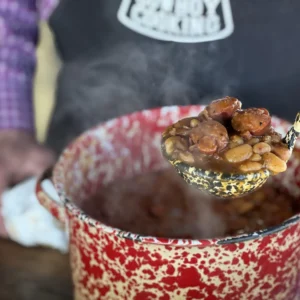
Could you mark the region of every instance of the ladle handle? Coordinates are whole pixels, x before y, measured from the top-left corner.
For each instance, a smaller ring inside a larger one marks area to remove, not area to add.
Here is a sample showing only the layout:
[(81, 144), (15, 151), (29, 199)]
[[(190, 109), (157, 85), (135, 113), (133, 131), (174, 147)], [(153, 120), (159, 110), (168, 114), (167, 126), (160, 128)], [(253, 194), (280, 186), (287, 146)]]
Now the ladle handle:
[(295, 120), (294, 124), (283, 139), (283, 143), (287, 144), (288, 145), (288, 149), (292, 151), (295, 145), (296, 141), (300, 134), (300, 112), (298, 112)]

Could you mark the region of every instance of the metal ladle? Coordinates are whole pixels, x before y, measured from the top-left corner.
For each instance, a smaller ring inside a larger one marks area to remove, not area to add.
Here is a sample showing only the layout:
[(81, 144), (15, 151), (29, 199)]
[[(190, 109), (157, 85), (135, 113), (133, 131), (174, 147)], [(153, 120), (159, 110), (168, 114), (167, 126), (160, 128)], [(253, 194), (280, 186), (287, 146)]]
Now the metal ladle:
[[(162, 152), (178, 173), (188, 184), (215, 196), (223, 198), (238, 198), (254, 191), (262, 186), (267, 180), (271, 174), (268, 169), (262, 169), (258, 171), (246, 173), (224, 173), (219, 171), (205, 170), (197, 167), (191, 166), (180, 160), (174, 159), (166, 153), (165, 145), (162, 142)], [(283, 139), (282, 142), (287, 145), (288, 149), (292, 152), (294, 148), (296, 141), (300, 134), (300, 112), (298, 112), (294, 124)]]

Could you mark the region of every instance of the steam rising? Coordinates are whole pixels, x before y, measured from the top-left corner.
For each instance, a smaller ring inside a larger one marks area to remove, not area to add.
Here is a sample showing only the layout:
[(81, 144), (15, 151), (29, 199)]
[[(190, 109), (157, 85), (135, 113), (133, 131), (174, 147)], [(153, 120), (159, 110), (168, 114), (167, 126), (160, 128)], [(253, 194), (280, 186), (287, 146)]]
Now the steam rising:
[[(84, 131), (100, 122), (125, 114), (144, 109), (162, 106), (174, 105), (205, 104), (216, 98), (230, 94), (235, 84), (223, 70), (221, 65), (217, 63), (216, 57), (222, 55), (224, 63), (231, 57), (231, 50), (218, 48), (219, 43), (183, 44), (144, 41), (140, 43), (121, 43), (110, 49), (104, 50), (99, 54), (91, 48), (89, 53), (85, 53), (75, 61), (65, 62), (59, 77), (57, 89), (57, 101), (52, 122), (50, 128), (47, 144), (58, 153), (72, 140)], [(102, 219), (112, 225), (145, 234), (165, 233), (169, 236), (191, 236), (201, 238), (209, 237), (223, 234), (225, 229), (221, 221), (213, 212), (209, 203), (209, 199), (204, 199), (200, 192), (188, 187), (177, 174), (172, 173), (171, 180), (175, 185), (182, 188), (183, 194), (179, 198), (175, 195), (170, 195), (170, 185), (165, 186), (153, 177), (141, 190), (138, 184), (130, 185), (130, 190), (123, 194), (119, 185), (112, 189), (107, 201), (98, 201), (95, 205), (95, 199), (85, 203), (85, 211), (94, 213), (96, 218)], [(161, 207), (172, 219), (174, 223), (169, 223), (167, 218), (161, 219), (156, 211), (145, 216), (144, 212), (152, 207)], [(155, 193), (158, 184), (160, 188), (159, 193)], [(145, 223), (153, 225), (144, 227)], [(147, 197), (148, 201), (140, 202)], [(145, 209), (141, 206), (150, 206)]]
[(213, 99), (230, 94), (234, 86), (234, 81), (230, 79), (217, 62), (216, 57), (222, 56), (225, 62), (229, 58), (231, 51), (218, 48), (217, 43), (188, 44), (168, 43), (159, 42), (155, 43), (144, 42), (140, 44), (134, 43), (121, 44), (100, 53), (94, 53), (92, 49), (88, 54), (84, 54), (76, 61), (66, 62), (60, 73), (57, 90), (57, 101), (52, 122), (50, 128), (47, 144), (59, 153), (67, 144), (82, 132), (98, 123), (121, 115), (148, 108), (170, 105), (205, 104)]

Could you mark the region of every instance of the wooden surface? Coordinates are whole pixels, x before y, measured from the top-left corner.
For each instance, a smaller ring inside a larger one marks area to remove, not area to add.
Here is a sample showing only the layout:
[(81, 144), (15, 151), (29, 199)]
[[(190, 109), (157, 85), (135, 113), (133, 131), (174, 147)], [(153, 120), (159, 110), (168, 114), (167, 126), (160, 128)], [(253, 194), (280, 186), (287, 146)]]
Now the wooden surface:
[(68, 255), (64, 255), (54, 250), (39, 248), (24, 248), (10, 241), (0, 239), (0, 299), (3, 300), (51, 300), (66, 300), (73, 299), (72, 294), (72, 287)]

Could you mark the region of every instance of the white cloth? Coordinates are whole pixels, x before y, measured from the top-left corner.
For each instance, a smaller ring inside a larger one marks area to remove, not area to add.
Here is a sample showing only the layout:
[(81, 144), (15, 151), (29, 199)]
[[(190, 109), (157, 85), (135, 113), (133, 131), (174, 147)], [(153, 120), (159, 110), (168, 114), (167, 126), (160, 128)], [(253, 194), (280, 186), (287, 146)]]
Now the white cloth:
[[(37, 178), (32, 178), (8, 190), (4, 193), (2, 199), (2, 212), (4, 223), (10, 239), (24, 246), (47, 246), (61, 251), (65, 253), (68, 251), (68, 235), (62, 226), (39, 202), (36, 196), (35, 189)], [(42, 184), (44, 191), (54, 199), (59, 202), (59, 198), (50, 180), (45, 180)]]

